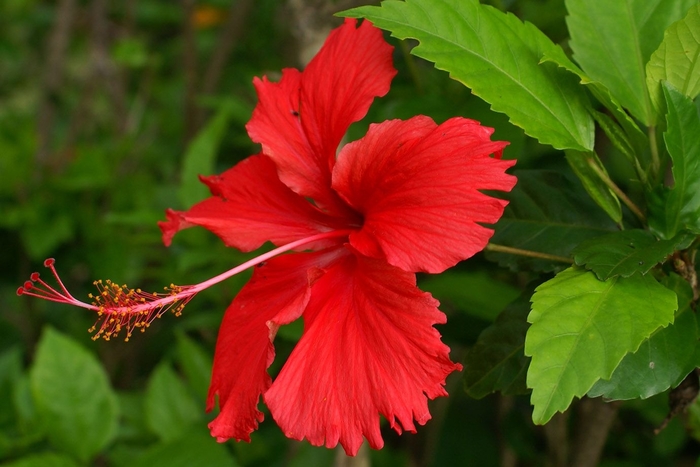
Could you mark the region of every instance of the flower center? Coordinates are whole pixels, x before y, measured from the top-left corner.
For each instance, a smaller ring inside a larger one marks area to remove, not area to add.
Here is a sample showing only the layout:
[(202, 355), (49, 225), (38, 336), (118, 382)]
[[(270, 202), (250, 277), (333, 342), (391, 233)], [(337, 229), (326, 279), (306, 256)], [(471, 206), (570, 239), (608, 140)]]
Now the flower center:
[(145, 292), (140, 289), (131, 289), (124, 285), (119, 285), (109, 280), (93, 282), (97, 289), (97, 294), (89, 294), (92, 303), (82, 302), (71, 295), (61, 280), (54, 266), (55, 262), (53, 258), (46, 259), (44, 264), (52, 273), (59, 287), (53, 287), (43, 280), (38, 272), (31, 273), (30, 279), (17, 289), (17, 295), (25, 295), (84, 308), (96, 312), (98, 316), (96, 323), (89, 330), (95, 340), (101, 337), (108, 341), (125, 330), (127, 342), (137, 328), (142, 332), (156, 319), (169, 311), (179, 317), (187, 303), (199, 292), (233, 276), (247, 269), (288, 251), (325, 239), (348, 236), (352, 230), (334, 230), (301, 239), (276, 248), (199, 284), (188, 286), (179, 286), (172, 284), (164, 288), (164, 292)]

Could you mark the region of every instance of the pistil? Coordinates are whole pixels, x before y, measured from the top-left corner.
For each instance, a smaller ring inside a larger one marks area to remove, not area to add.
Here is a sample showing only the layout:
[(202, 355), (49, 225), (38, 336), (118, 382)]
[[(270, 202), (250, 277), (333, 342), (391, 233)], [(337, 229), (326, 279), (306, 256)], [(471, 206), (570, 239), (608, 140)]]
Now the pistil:
[(92, 303), (82, 302), (71, 295), (60, 278), (55, 268), (55, 260), (51, 257), (43, 263), (52, 273), (59, 287), (53, 287), (41, 278), (38, 272), (31, 273), (30, 280), (17, 290), (17, 294), (35, 297), (50, 301), (72, 305), (94, 311), (98, 314), (97, 322), (88, 331), (94, 332), (93, 339), (103, 338), (108, 341), (126, 329), (126, 342), (137, 328), (142, 332), (156, 319), (169, 311), (179, 317), (186, 304), (198, 293), (243, 271), (268, 260), (278, 255), (321, 240), (339, 237), (347, 237), (352, 230), (335, 230), (307, 237), (276, 248), (199, 284), (188, 286), (179, 286), (172, 284), (164, 288), (164, 292), (146, 292), (139, 289), (131, 289), (124, 285), (119, 285), (109, 280), (93, 282), (97, 289), (97, 294), (89, 294)]

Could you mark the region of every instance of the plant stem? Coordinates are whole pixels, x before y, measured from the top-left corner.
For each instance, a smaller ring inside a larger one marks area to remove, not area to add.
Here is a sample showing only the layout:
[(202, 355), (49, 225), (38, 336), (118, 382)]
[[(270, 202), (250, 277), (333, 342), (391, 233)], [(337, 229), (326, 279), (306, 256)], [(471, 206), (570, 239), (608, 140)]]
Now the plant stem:
[(527, 250), (489, 243), (484, 250), (530, 257), (535, 258), (573, 264), (574, 262), (572, 259), (556, 255), (549, 254), (535, 251)]
[(594, 160), (590, 158), (586, 160), (588, 164), (599, 177), (622, 201), (635, 215), (642, 223), (646, 223), (646, 218), (644, 214), (631, 200), (610, 178), (595, 162)]
[(656, 180), (660, 169), (660, 160), (658, 150), (656, 134), (656, 127), (651, 125), (648, 129), (648, 133), (650, 149), (652, 161), (652, 180)]

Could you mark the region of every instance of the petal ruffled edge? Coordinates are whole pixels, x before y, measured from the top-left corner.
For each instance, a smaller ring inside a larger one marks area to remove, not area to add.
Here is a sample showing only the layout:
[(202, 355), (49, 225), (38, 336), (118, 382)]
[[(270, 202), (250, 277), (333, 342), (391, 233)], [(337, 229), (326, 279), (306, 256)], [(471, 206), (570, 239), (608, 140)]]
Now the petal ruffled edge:
[(394, 430), (416, 432), (415, 422), (423, 425), (431, 418), (426, 401), (447, 394), (444, 388), (446, 376), (462, 367), (450, 360), (448, 347), (440, 341), (440, 334), (432, 325), (445, 322), (445, 316), (437, 309), (438, 301), (416, 287), (415, 276), (378, 260), (359, 255), (350, 248), (353, 253), (337, 261), (312, 287), (312, 295), (304, 315), (305, 325), (304, 334), (273, 384), (263, 396), (273, 417), (288, 437), (300, 440), (306, 438), (312, 445), (333, 447), (340, 443), (348, 455), (355, 455), (365, 436), (372, 448), (379, 449), (383, 446), (379, 417), (383, 415)]
[(261, 395), (270, 387), (271, 379), (267, 371), (274, 358), (275, 352), (272, 342), (280, 325), (292, 322), (301, 315), (309, 300), (311, 287), (316, 280), (323, 275), (323, 269), (345, 251), (341, 247), (314, 253), (302, 253), (279, 256), (255, 268), (252, 278), (243, 288), (226, 311), (220, 328), (215, 351), (212, 379), (207, 400), (207, 412), (214, 408), (217, 395), (221, 411), (209, 425), (212, 434), (220, 443), (231, 438), (250, 442), (250, 436), (264, 417), (257, 407)]
[(494, 158), (490, 154), (498, 155), (508, 143), (489, 140), (493, 130), (469, 119), (453, 118), (438, 126), (428, 117), (418, 116), (406, 121), (394, 120), (371, 126), (366, 136), (345, 146), (339, 155), (333, 175), (333, 187), (347, 203), (364, 216), (364, 227), (350, 235), (350, 243), (362, 253), (372, 257), (385, 258), (391, 264), (407, 271), (438, 273), (482, 250), (494, 232), (480, 224), (493, 224), (500, 218), (507, 202), (484, 194), (480, 190), (510, 191), (517, 181), (515, 177), (504, 172), (516, 162)]

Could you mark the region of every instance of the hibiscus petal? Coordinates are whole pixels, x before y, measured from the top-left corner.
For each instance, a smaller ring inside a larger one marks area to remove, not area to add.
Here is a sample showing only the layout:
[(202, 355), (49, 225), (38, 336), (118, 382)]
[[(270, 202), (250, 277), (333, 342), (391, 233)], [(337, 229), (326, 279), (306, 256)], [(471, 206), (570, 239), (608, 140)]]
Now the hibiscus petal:
[(507, 202), (483, 194), (478, 190), (497, 190), (508, 191), (516, 184), (516, 178), (504, 172), (516, 162), (489, 157), (493, 153), (499, 154), (508, 143), (490, 141), (491, 129), (465, 118), (453, 118), (438, 126), (429, 117), (419, 116), (406, 121), (394, 120), (371, 126), (365, 138), (344, 146), (333, 173), (333, 188), (355, 209), (364, 215), (364, 227), (350, 236), (350, 243), (359, 251), (369, 256), (386, 258), (389, 263), (407, 271), (438, 273), (482, 250), (494, 232), (478, 223), (494, 224), (500, 217)]
[(382, 448), (383, 442), (380, 432), (379, 414), (383, 415), (397, 432), (404, 430), (415, 432), (414, 420), (421, 425), (431, 419), (426, 400), (445, 395), (445, 377), (462, 366), (450, 361), (448, 347), (441, 342), (440, 335), (432, 324), (445, 323), (445, 316), (437, 308), (438, 302), (430, 294), (420, 291), (415, 284), (415, 275), (391, 266), (382, 261), (354, 254), (339, 259), (313, 286), (311, 299), (304, 314), (305, 324), (304, 334), (280, 373), (264, 397), (273, 417), (288, 437), (299, 440), (306, 438), (312, 444), (334, 447), (339, 441), (349, 455), (356, 455), (364, 435), (372, 448)]
[(270, 385), (271, 379), (266, 370), (272, 362), (275, 354), (272, 342), (279, 326), (291, 322), (299, 317), (309, 301), (311, 284), (322, 274), (322, 268), (335, 259), (338, 253), (345, 249), (341, 248), (312, 253), (301, 253), (276, 257), (255, 268), (252, 278), (242, 289), (226, 311), (217, 340), (211, 384), (207, 404), (208, 411), (214, 407), (217, 394), (221, 412), (209, 425), (212, 435), (221, 442), (231, 438), (250, 441), (250, 433), (255, 430), (264, 416), (257, 408), (260, 396)]
[(182, 212), (170, 210), (166, 213), (168, 221), (158, 223), (163, 233), (163, 240), (166, 245), (170, 245), (172, 238), (179, 230), (196, 225), (204, 227), (216, 234), (228, 245), (244, 251), (251, 251), (258, 248), (267, 241), (280, 245), (323, 232), (342, 227), (338, 222), (322, 212), (306, 200), (293, 192), (285, 185), (279, 181), (274, 163), (264, 155), (248, 157), (221, 175), (201, 178), (209, 187), (213, 196), (193, 206), (190, 210)]
[(271, 157), (277, 165), (280, 178), (284, 183), (302, 196), (311, 198), (324, 208), (343, 211), (343, 205), (330, 189), (331, 173), (339, 143), (351, 123), (364, 117), (374, 98), (385, 95), (396, 72), (392, 65), (392, 48), (383, 40), (381, 32), (366, 21), (357, 29), (355, 19), (347, 19), (344, 25), (331, 32), (324, 45), (302, 74), (295, 69), (285, 69), (279, 83), (269, 82), (266, 78), (253, 80), (260, 100), (246, 128), (252, 140), (262, 144), (264, 153)]

